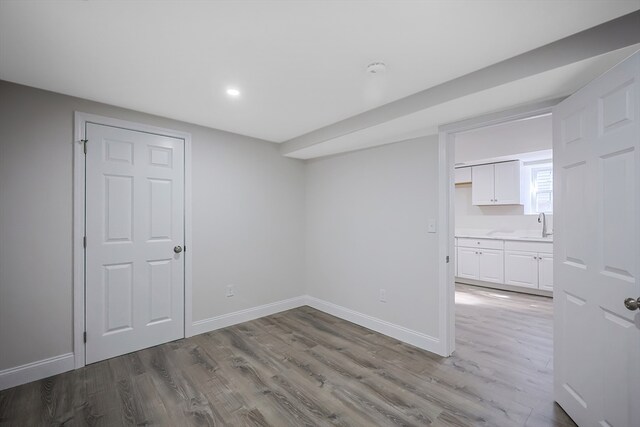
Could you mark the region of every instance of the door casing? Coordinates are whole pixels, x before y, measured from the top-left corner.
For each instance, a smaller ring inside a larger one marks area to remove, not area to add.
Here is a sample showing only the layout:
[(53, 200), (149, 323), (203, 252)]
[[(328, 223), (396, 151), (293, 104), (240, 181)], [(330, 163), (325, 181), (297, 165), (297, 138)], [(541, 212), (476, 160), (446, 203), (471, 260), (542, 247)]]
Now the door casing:
[[(176, 138), (184, 140), (184, 245), (186, 249), (184, 253), (184, 337), (189, 337), (193, 335), (192, 328), (192, 236), (191, 151), (191, 134), (179, 131), (76, 111), (74, 115), (73, 170), (73, 327), (73, 343), (74, 365), (76, 369), (85, 366), (85, 345), (84, 341), (85, 323), (85, 253), (84, 246), (85, 224), (85, 157), (84, 150), (85, 128), (87, 123), (92, 123)], [(88, 148), (92, 149), (89, 141)]]
[(439, 127), (439, 168), (438, 172), (439, 182), (438, 219), (440, 232), (438, 237), (439, 271), (438, 281), (439, 303), (439, 320), (440, 356), (450, 356), (455, 350), (455, 274), (453, 262), (447, 262), (447, 256), (450, 260), (454, 257), (455, 247), (455, 173), (454, 169), (455, 155), (455, 137), (457, 133), (543, 115), (550, 114), (553, 107), (566, 98), (563, 97), (511, 109), (445, 125)]

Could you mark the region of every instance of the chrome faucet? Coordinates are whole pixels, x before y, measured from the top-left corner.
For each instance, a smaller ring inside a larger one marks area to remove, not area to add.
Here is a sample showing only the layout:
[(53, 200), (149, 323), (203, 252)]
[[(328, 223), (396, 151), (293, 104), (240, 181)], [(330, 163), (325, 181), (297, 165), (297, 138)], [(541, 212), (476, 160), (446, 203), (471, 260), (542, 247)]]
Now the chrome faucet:
[(542, 237), (545, 238), (552, 234), (547, 232), (547, 227), (546, 216), (544, 212), (541, 212), (538, 217), (538, 223), (542, 223)]

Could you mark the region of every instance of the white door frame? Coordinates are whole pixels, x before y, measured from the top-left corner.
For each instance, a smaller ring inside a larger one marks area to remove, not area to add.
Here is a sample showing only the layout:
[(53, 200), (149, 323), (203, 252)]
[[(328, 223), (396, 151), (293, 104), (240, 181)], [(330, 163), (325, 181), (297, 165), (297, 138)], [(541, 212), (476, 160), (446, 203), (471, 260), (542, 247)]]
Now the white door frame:
[[(74, 364), (76, 369), (85, 366), (85, 345), (84, 341), (85, 323), (85, 257), (84, 244), (85, 222), (85, 157), (84, 150), (85, 128), (87, 123), (92, 123), (176, 138), (184, 140), (184, 186), (184, 247), (184, 337), (192, 337), (192, 262), (191, 179), (191, 134), (184, 132), (75, 111), (74, 115), (73, 168), (73, 342)], [(87, 145), (91, 150), (91, 142)]]
[(439, 316), (440, 356), (450, 356), (455, 350), (455, 299), (454, 262), (446, 262), (447, 256), (451, 261), (455, 255), (454, 251), (455, 199), (454, 169), (455, 153), (455, 134), (461, 132), (500, 124), (516, 120), (529, 118), (545, 114), (551, 113), (553, 107), (566, 97), (564, 97), (522, 106), (461, 121), (443, 125), (438, 128), (439, 136), (439, 200), (438, 217), (441, 232), (438, 239), (439, 255), (440, 264), (438, 282), (439, 300)]

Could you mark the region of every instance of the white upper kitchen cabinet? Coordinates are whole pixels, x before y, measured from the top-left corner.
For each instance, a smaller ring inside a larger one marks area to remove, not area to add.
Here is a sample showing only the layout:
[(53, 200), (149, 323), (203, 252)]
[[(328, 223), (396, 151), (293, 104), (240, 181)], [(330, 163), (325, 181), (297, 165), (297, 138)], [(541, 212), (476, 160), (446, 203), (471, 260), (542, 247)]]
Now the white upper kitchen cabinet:
[(521, 191), (520, 168), (520, 161), (510, 161), (512, 162), (497, 163), (494, 165), (495, 171), (495, 195), (494, 200), (495, 204), (521, 204)]
[(510, 161), (506, 162), (474, 166), (472, 168), (472, 205), (502, 205), (521, 204), (520, 161)]
[(472, 205), (490, 205), (494, 204), (495, 189), (494, 166), (493, 164), (486, 164), (488, 165), (472, 166)]
[(458, 168), (455, 168), (455, 184), (462, 184), (471, 183), (472, 181), (472, 175), (471, 171), (472, 171), (471, 167), (462, 167)]

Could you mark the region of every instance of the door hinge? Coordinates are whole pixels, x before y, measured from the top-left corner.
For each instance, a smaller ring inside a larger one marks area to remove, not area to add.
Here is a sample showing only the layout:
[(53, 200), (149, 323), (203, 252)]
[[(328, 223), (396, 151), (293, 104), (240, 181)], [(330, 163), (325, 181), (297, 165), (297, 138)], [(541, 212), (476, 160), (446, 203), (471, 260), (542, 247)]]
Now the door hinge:
[(83, 149), (85, 156), (87, 153), (87, 145), (88, 139), (82, 139), (81, 142), (83, 142)]
[(85, 344), (87, 341), (87, 333), (86, 330), (83, 334), (83, 339)]
[(87, 238), (85, 235), (83, 238), (83, 246), (86, 250), (87, 244)]
[(450, 261), (450, 257), (448, 256), (446, 256), (446, 263), (449, 263)]

